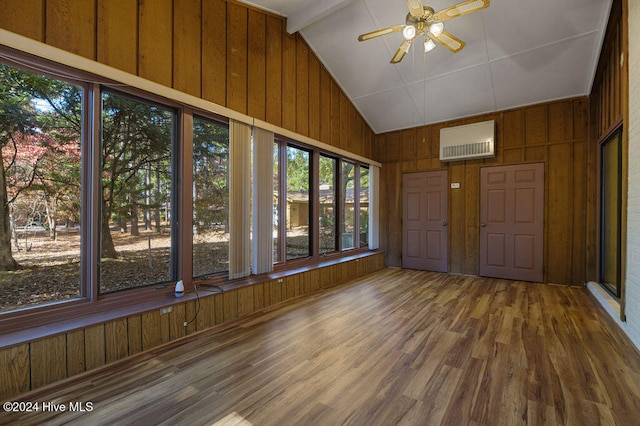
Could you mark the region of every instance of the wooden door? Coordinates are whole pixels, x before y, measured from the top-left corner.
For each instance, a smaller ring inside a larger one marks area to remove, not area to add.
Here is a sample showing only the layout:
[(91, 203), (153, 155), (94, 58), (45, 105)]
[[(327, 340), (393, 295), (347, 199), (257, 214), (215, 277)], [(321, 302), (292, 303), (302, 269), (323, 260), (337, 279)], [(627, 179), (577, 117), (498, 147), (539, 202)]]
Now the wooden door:
[(438, 171), (407, 174), (403, 175), (403, 239), (402, 262), (403, 268), (448, 272), (448, 172), (444, 171)]
[(481, 168), (480, 225), (480, 275), (501, 278), (539, 282), (543, 282), (544, 180), (544, 163)]

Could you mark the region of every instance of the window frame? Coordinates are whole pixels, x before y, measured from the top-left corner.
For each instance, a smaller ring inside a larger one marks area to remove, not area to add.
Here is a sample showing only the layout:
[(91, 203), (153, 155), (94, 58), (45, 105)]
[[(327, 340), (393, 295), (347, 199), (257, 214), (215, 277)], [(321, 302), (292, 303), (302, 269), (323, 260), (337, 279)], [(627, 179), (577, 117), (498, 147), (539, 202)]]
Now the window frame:
[[(65, 331), (86, 327), (175, 304), (186, 300), (174, 298), (172, 282), (133, 288), (118, 292), (99, 294), (99, 268), (98, 264), (100, 237), (99, 220), (92, 220), (100, 213), (101, 182), (100, 167), (101, 145), (101, 93), (104, 88), (176, 111), (175, 130), (177, 137), (172, 145), (173, 152), (174, 208), (176, 212), (171, 224), (178, 223), (172, 250), (179, 251), (172, 261), (177, 279), (183, 279), (187, 291), (192, 290), (196, 280), (192, 278), (192, 192), (182, 188), (192, 188), (192, 122), (194, 114), (206, 119), (227, 122), (232, 118), (246, 120), (245, 116), (197, 97), (184, 94), (169, 87), (145, 81), (134, 75), (103, 69), (102, 65), (82, 58), (71, 63), (67, 57), (51, 60), (46, 47), (28, 52), (2, 44), (0, 48), (0, 61), (4, 64), (78, 85), (83, 88), (83, 128), (81, 138), (81, 200), (82, 210), (80, 280), (80, 297), (71, 299), (0, 312), (0, 348)], [(318, 170), (319, 154), (339, 159), (344, 158), (357, 164), (369, 164), (360, 160), (349, 158), (347, 153), (336, 147), (327, 146), (310, 139), (305, 144), (289, 138), (290, 143), (310, 151), (312, 169)], [(301, 267), (315, 268), (320, 262), (315, 209), (310, 219), (311, 256), (290, 261), (278, 266), (279, 271), (291, 270)], [(254, 275), (238, 280), (229, 280), (228, 275), (221, 273), (197, 284), (222, 284), (235, 286), (253, 282), (259, 278)], [(310, 202), (316, 205), (318, 176), (315, 171), (311, 176), (310, 191)], [(339, 251), (325, 254), (336, 259), (353, 255), (355, 250)], [(268, 124), (255, 119), (252, 125), (266, 129), (273, 128)]]
[[(184, 250), (178, 250), (178, 246), (184, 247), (184, 227), (179, 224), (183, 214), (185, 204), (184, 191), (180, 191), (180, 183), (185, 181), (184, 147), (191, 139), (185, 137), (184, 118), (193, 111), (188, 106), (162, 96), (100, 76), (0, 45), (0, 63), (79, 86), (83, 89), (81, 149), (81, 173), (80, 286), (80, 297), (34, 305), (0, 312), (0, 335), (21, 330), (37, 330), (46, 325), (46, 330), (35, 333), (48, 332), (69, 323), (84, 322), (81, 318), (91, 316), (99, 321), (122, 316), (124, 312), (140, 312), (156, 306), (167, 306), (167, 297), (173, 297), (173, 281), (150, 284), (120, 291), (101, 294), (99, 290), (100, 220), (94, 220), (101, 212), (101, 106), (103, 89), (122, 97), (134, 99), (172, 111), (175, 115), (172, 146), (172, 208), (175, 212), (172, 221), (172, 255), (171, 266), (174, 276), (180, 277), (185, 268)], [(212, 116), (210, 112), (203, 116)]]
[[(617, 300), (621, 298), (623, 293), (624, 281), (621, 275), (622, 267), (621, 255), (622, 251), (621, 231), (622, 223), (622, 161), (623, 129), (621, 121), (599, 141), (598, 148), (598, 230), (597, 253), (597, 278), (601, 287)], [(606, 232), (607, 206), (607, 193), (605, 184), (606, 166), (605, 149), (613, 143), (617, 144), (616, 148), (615, 171), (616, 177), (614, 199), (615, 203), (615, 224), (617, 237), (615, 243), (615, 283), (605, 282), (605, 266), (607, 253), (605, 249), (607, 238)]]
[[(339, 207), (338, 204), (338, 194), (339, 186), (338, 182), (339, 176), (339, 169), (340, 159), (334, 155), (329, 155), (321, 151), (317, 157), (318, 159), (318, 186), (317, 184), (318, 192), (317, 212), (314, 212), (314, 218), (318, 217), (318, 248), (317, 253), (321, 256), (327, 256), (340, 251), (339, 246), (339, 224), (337, 220)], [(333, 166), (333, 179), (332, 183), (333, 191), (332, 198), (333, 196), (333, 215), (334, 219), (333, 228), (334, 240), (333, 249), (328, 251), (322, 252), (320, 246), (321, 237), (320, 236), (321, 226), (319, 222), (320, 220), (320, 210), (321, 206), (320, 199), (320, 161), (322, 158), (326, 158), (334, 162)]]
[[(180, 123), (180, 116), (185, 113), (176, 105), (171, 105), (136, 94), (100, 85), (100, 108), (97, 113), (100, 121), (100, 135), (97, 143), (100, 162), (94, 170), (99, 183), (98, 196), (98, 250), (97, 254), (98, 272), (98, 284), (97, 289), (99, 297), (122, 292), (128, 292), (137, 288), (160, 286), (165, 286), (178, 280), (179, 246), (179, 240), (178, 236), (182, 214), (179, 195), (180, 191), (179, 184), (183, 180), (179, 178), (181, 159), (181, 140), (180, 135), (184, 126)], [(103, 192), (102, 179), (103, 117), (102, 99), (105, 94), (116, 96), (132, 101), (166, 110), (173, 115), (171, 132), (170, 153), (171, 184), (170, 203), (170, 242), (169, 279), (161, 281), (143, 284), (135, 287), (120, 289), (102, 293), (101, 288), (101, 281), (100, 276), (102, 265), (100, 252), (102, 240), (102, 196)]]
[(87, 244), (89, 232), (87, 224), (92, 214), (90, 201), (86, 197), (84, 188), (91, 180), (91, 171), (85, 159), (92, 152), (91, 139), (88, 135), (91, 128), (90, 118), (91, 114), (87, 112), (91, 107), (92, 84), (86, 82), (81, 75), (72, 76), (67, 74), (76, 74), (62, 66), (60, 70), (52, 68), (48, 62), (39, 58), (33, 58), (23, 59), (21, 52), (6, 52), (0, 44), (0, 63), (7, 66), (27, 72), (40, 75), (54, 80), (78, 86), (82, 89), (81, 102), (80, 161), (80, 221), (81, 225), (80, 230), (80, 262), (78, 268), (79, 287), (78, 297), (76, 297), (27, 306), (20, 308), (0, 311), (0, 334), (2, 330), (2, 321), (5, 317), (20, 316), (24, 312), (40, 312), (48, 310), (52, 306), (62, 305), (67, 306), (73, 306), (86, 303), (90, 300), (92, 292), (89, 286), (90, 280), (85, 272), (91, 263), (86, 254), (91, 254), (91, 246)]
[[(355, 195), (360, 189), (360, 168), (364, 167), (370, 170), (371, 165), (358, 160), (277, 134), (274, 138), (274, 144), (278, 146), (278, 159), (279, 165), (277, 178), (278, 182), (278, 242), (277, 246), (278, 260), (273, 262), (274, 270), (280, 271), (298, 267), (305, 262), (317, 262), (322, 259), (344, 257), (364, 251), (370, 251), (369, 247), (360, 247), (360, 242), (358, 236), (360, 200)], [(286, 259), (286, 204), (281, 201), (285, 198), (280, 195), (286, 193), (286, 180), (283, 175), (283, 164), (287, 165), (286, 146), (291, 146), (305, 150), (311, 153), (310, 205), (309, 209), (311, 213), (309, 225), (310, 229), (311, 251), (309, 257)], [(336, 251), (320, 253), (319, 198), (319, 165), (321, 155), (336, 160), (336, 166), (334, 196), (336, 200), (335, 213)], [(341, 185), (342, 173), (342, 165), (345, 161), (354, 165), (354, 246), (347, 248), (343, 248), (340, 227), (343, 216), (340, 205), (340, 200), (342, 193)]]
[(367, 199), (367, 245), (364, 247), (362, 245), (362, 225), (361, 221), (362, 209), (362, 169), (367, 169), (367, 175), (369, 178), (369, 182), (367, 188), (368, 192), (370, 188), (370, 166), (366, 165), (359, 164), (358, 169), (358, 191), (357, 195), (358, 201), (358, 209), (357, 213), (358, 221), (358, 227), (357, 231), (358, 235), (358, 248), (368, 248), (369, 246), (369, 238), (368, 234), (369, 230), (370, 212), (370, 194), (368, 194)]
[[(229, 269), (198, 275), (194, 275), (193, 268), (193, 235), (191, 234), (190, 258), (191, 262), (191, 279), (195, 282), (220, 282), (225, 280), (229, 274)], [(229, 120), (225, 118), (213, 114), (198, 110), (191, 111), (192, 124), (190, 127), (193, 138), (193, 121), (197, 119), (226, 126), (229, 131)], [(190, 160), (191, 164), (190, 183), (189, 187), (193, 188), (193, 152), (191, 150)], [(230, 175), (230, 155), (227, 159), (227, 185), (229, 185)], [(186, 191), (191, 193), (191, 204), (190, 217), (193, 221), (193, 211), (194, 199), (191, 191)], [(230, 154), (230, 139), (227, 143), (228, 154)], [(193, 150), (193, 139), (190, 145)], [(186, 183), (182, 186), (187, 189)], [(193, 222), (190, 228), (193, 231)], [(231, 239), (231, 235), (229, 237), (228, 245)], [(232, 214), (229, 208), (229, 216)]]

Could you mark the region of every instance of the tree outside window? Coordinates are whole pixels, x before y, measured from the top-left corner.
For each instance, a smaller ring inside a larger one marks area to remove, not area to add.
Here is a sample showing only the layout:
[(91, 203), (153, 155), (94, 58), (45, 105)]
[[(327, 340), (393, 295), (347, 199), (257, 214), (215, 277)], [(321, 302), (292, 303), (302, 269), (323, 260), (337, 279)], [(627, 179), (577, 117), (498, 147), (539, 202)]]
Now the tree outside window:
[(102, 98), (102, 163), (101, 167), (102, 185), (100, 293), (105, 293), (167, 281), (175, 278), (171, 260), (173, 202), (172, 151), (174, 132), (175, 114), (169, 110), (131, 98), (104, 91)]
[(0, 175), (0, 302), (0, 311), (63, 300), (80, 296), (80, 231), (81, 205), (80, 201), (82, 110), (83, 90), (80, 86), (26, 71), (0, 63), (0, 161), (2, 168)]
[(310, 204), (310, 152), (293, 146), (287, 146), (286, 192), (286, 227), (287, 231), (286, 236), (286, 250), (287, 260), (297, 258), (310, 256)]
[(229, 125), (195, 117), (193, 121), (193, 237), (192, 251), (193, 276), (197, 277), (228, 270), (229, 236), (229, 195), (228, 172), (229, 150)]
[(336, 218), (336, 203), (337, 205), (336, 195), (337, 159), (321, 155), (319, 165), (319, 231), (320, 253), (325, 254), (337, 250), (336, 227), (337, 223)]
[(369, 168), (360, 166), (359, 197), (360, 195), (359, 211), (360, 209), (359, 217), (360, 239), (359, 248), (368, 247), (369, 216)]
[(349, 249), (355, 247), (355, 241), (354, 237), (355, 229), (355, 164), (347, 161), (342, 161), (341, 188), (341, 215), (342, 219), (341, 224), (342, 249)]

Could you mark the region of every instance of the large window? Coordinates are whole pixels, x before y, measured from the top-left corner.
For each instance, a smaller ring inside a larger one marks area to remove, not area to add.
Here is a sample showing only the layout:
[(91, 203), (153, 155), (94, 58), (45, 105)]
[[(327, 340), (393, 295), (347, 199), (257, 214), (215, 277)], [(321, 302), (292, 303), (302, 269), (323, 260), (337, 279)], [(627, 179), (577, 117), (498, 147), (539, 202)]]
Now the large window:
[(174, 266), (172, 260), (173, 217), (174, 213), (173, 190), (173, 146), (175, 138), (175, 113), (163, 107), (110, 92), (103, 92), (102, 97), (101, 175), (102, 179), (100, 292), (104, 293), (169, 281), (175, 279)]
[(600, 224), (600, 275), (599, 280), (606, 289), (618, 298), (621, 294), (621, 221), (622, 179), (621, 175), (622, 165), (622, 156), (621, 152), (622, 140), (622, 130), (620, 129), (601, 145), (601, 183)]
[(360, 166), (359, 192), (360, 196), (359, 201), (359, 218), (360, 240), (359, 247), (363, 248), (368, 246), (369, 216), (369, 168)]
[[(109, 310), (115, 306), (165, 300), (177, 279), (184, 280), (188, 292), (194, 279), (219, 281), (232, 274), (235, 263), (245, 263), (251, 236), (245, 219), (239, 227), (230, 189), (249, 179), (252, 168), (232, 167), (231, 160), (245, 159), (240, 142), (252, 129), (230, 119), (228, 124), (209, 112), (196, 112), (189, 106), (90, 74), (59, 67), (49, 61), (9, 52), (0, 45), (0, 164), (0, 307), (2, 331), (44, 324), (69, 309), (72, 318)], [(269, 216), (270, 199), (273, 195), (273, 224), (266, 215), (253, 229), (265, 230), (256, 237), (256, 257), (264, 263), (255, 273), (269, 272), (272, 266), (268, 248), (273, 238), (273, 262), (282, 265), (367, 246), (368, 219), (368, 169), (361, 163), (321, 147), (277, 136), (272, 153), (256, 154), (266, 167), (253, 170), (265, 184), (251, 196), (244, 188), (240, 211), (260, 198), (260, 211)], [(25, 314), (17, 308), (35, 308), (47, 314), (33, 317), (31, 309)], [(274, 133), (255, 130), (269, 144)], [(41, 305), (71, 300), (52, 309)]]
[(337, 250), (336, 227), (337, 227), (336, 214), (336, 190), (337, 168), (337, 160), (333, 158), (322, 155), (321, 154), (319, 164), (319, 239), (320, 253), (323, 254)]
[(81, 245), (80, 240), (81, 208), (81, 150), (83, 89), (79, 86), (0, 63), (0, 163), (3, 169), (0, 174), (0, 311), (22, 308), (81, 296), (80, 275)]
[(280, 202), (282, 197), (279, 196), (280, 192), (281, 180), (279, 169), (280, 157), (280, 142), (274, 142), (273, 163), (273, 238), (273, 262), (276, 263), (281, 262), (280, 247), (280, 221), (281, 213)]
[(228, 172), (229, 150), (229, 125), (196, 117), (193, 121), (193, 229), (192, 252), (193, 276), (199, 277), (228, 270), (229, 238), (229, 199)]
[(341, 186), (341, 199), (340, 210), (342, 219), (341, 222), (341, 227), (342, 249), (349, 249), (355, 247), (354, 233), (355, 231), (355, 203), (356, 199), (355, 188), (355, 164), (347, 161), (342, 161)]
[(287, 260), (311, 256), (310, 233), (310, 185), (311, 179), (310, 152), (294, 146), (287, 146), (286, 191), (286, 215), (287, 221), (286, 244), (286, 252)]
[[(274, 164), (273, 245), (274, 263), (285, 263), (290, 260), (306, 257), (323, 256), (341, 251), (369, 247), (369, 167), (357, 162), (339, 157), (335, 157), (318, 149), (308, 148), (282, 140), (275, 140), (273, 156)], [(287, 164), (283, 170), (282, 164)]]

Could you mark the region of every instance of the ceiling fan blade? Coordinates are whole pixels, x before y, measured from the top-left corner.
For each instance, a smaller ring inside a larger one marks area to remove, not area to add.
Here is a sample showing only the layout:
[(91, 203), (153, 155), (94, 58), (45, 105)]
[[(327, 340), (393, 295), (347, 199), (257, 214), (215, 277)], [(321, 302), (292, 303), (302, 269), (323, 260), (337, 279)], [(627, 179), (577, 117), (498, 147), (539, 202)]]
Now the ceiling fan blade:
[(454, 53), (458, 52), (465, 46), (464, 42), (456, 37), (445, 31), (443, 31), (440, 35), (436, 37), (432, 35), (432, 38), (445, 47)]
[(402, 44), (400, 46), (391, 60), (390, 63), (395, 64), (400, 62), (404, 57), (408, 51), (414, 39), (416, 38), (409, 40), (403, 40)]
[(422, 17), (424, 14), (424, 8), (422, 2), (422, 0), (406, 0), (407, 5), (409, 9), (410, 13), (413, 17), (418, 18)]
[(490, 0), (469, 0), (451, 7), (440, 11), (434, 14), (431, 20), (436, 21), (444, 21), (460, 16), (464, 15), (489, 7), (490, 3)]
[(404, 28), (405, 25), (396, 25), (398, 26), (389, 27), (371, 32), (360, 35), (358, 38), (359, 41), (363, 41), (388, 34), (400, 31)]

